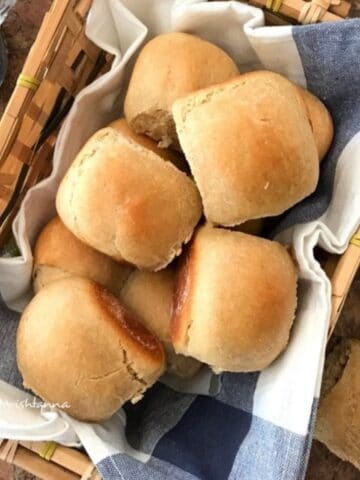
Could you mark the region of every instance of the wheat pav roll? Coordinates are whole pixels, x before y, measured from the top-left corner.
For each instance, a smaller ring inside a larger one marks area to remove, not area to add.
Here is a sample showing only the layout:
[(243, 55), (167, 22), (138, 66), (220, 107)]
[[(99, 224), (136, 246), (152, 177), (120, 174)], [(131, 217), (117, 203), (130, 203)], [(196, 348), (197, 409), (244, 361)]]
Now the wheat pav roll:
[(288, 80), (280, 75), (264, 70), (241, 75), (227, 82), (198, 91), (176, 101), (173, 107), (173, 113), (180, 142), (201, 195), (206, 219), (215, 224), (234, 226), (253, 219), (279, 215), (312, 193), (316, 188), (319, 176), (319, 163), (316, 145), (303, 99), (296, 87)]
[(201, 198), (194, 182), (170, 162), (165, 161), (153, 151), (148, 149), (110, 126), (99, 131), (92, 136), (77, 156), (62, 180), (56, 198), (57, 211), (63, 222), (80, 240), (99, 251), (117, 260), (124, 260), (142, 269), (155, 270), (163, 268), (181, 252), (183, 244), (189, 240), (202, 212)]
[(157, 36), (145, 45), (140, 53), (133, 70), (125, 101), (124, 109), (126, 118), (131, 128), (138, 133), (146, 134), (158, 142), (163, 148), (171, 145), (177, 147), (178, 143), (175, 127), (172, 117), (171, 108), (174, 101), (183, 96), (198, 89), (230, 79), (240, 73), (235, 63), (222, 49), (211, 43), (193, 35), (179, 32), (173, 32)]
[(296, 307), (297, 273), (295, 265), (286, 248), (279, 243), (239, 232), (205, 226), (198, 230), (189, 247), (179, 274), (174, 299), (174, 306), (171, 330), (175, 352), (190, 356), (210, 365), (214, 371), (246, 372), (264, 369), (274, 361), (287, 345)]
[(163, 372), (165, 365), (165, 356), (161, 343), (151, 332), (108, 291), (92, 281), (78, 277), (72, 277), (55, 282), (42, 289), (33, 299), (25, 310), (21, 318), (17, 333), (17, 361), (25, 386), (47, 402), (62, 405), (67, 404), (66, 412), (78, 419), (86, 421), (100, 421), (110, 417), (128, 400), (135, 402), (141, 398), (144, 391), (154, 383)]

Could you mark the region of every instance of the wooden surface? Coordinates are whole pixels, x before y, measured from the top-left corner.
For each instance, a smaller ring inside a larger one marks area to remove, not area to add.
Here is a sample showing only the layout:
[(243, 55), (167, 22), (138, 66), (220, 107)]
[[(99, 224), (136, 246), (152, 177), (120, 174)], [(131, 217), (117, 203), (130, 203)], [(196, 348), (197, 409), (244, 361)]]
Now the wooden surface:
[[(51, 0), (18, 0), (16, 7), (10, 14), (2, 29), (9, 51), (9, 69), (4, 84), (0, 89), (0, 116), (10, 95), (27, 53), (41, 22), (43, 15), (51, 3)], [(328, 451), (323, 445), (314, 441), (310, 457), (309, 466), (306, 480), (360, 480), (360, 472), (349, 464), (340, 460)], [(337, 333), (356, 335), (360, 336), (360, 276), (358, 275), (341, 318)], [(34, 477), (19, 469), (0, 461), (0, 480), (34, 480)], [(350, 16), (360, 16), (360, 0), (352, 0), (352, 8)]]

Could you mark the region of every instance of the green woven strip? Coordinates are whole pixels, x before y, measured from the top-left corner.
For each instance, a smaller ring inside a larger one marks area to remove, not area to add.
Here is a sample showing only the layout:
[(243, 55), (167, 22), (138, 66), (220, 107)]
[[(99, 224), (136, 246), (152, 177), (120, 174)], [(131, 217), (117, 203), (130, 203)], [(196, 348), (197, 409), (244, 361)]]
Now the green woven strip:
[(8, 257), (6, 258), (20, 256), (20, 252), (16, 243), (15, 239), (12, 234), (9, 239), (4, 246), (0, 248), (0, 257)]

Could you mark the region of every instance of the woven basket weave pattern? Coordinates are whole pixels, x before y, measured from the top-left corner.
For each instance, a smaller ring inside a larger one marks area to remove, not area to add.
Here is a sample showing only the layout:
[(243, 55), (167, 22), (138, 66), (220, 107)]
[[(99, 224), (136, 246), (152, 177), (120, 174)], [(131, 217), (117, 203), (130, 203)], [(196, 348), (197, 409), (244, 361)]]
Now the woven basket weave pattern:
[(55, 1), (52, 8), (46, 15), (36, 41), (28, 55), (22, 74), (2, 118), (0, 125), (0, 244), (4, 243), (25, 193), (40, 180), (48, 176), (51, 170), (51, 163), (56, 137), (62, 121), (71, 106), (73, 99), (80, 90), (105, 70), (110, 65), (110, 59), (85, 36), (85, 19), (92, 0)]

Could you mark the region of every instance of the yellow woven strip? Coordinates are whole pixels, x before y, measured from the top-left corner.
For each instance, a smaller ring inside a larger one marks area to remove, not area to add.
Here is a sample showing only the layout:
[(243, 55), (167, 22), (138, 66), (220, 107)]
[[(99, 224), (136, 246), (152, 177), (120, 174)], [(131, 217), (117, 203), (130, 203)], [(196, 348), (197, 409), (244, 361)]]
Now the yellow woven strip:
[(354, 245), (358, 247), (360, 247), (360, 230), (358, 230), (355, 234), (350, 241), (350, 244)]
[(46, 441), (39, 454), (39, 456), (44, 459), (48, 461), (50, 461), (57, 447), (57, 445), (56, 443), (52, 441), (48, 441), (47, 443)]
[(265, 3), (266, 8), (276, 13), (280, 10), (283, 0), (266, 0), (266, 5)]
[(36, 90), (40, 84), (40, 81), (34, 77), (21, 73), (18, 78), (17, 81), (17, 85), (19, 85), (32, 90)]
[(283, 0), (275, 0), (274, 3), (272, 10), (275, 14), (276, 13), (280, 10)]

